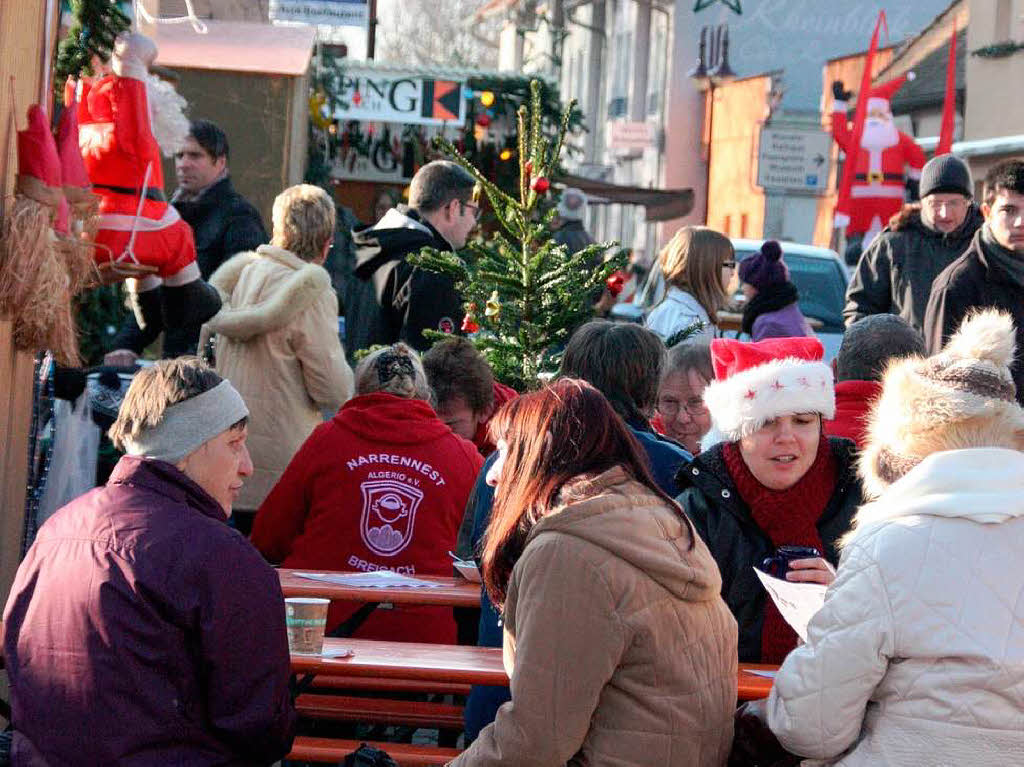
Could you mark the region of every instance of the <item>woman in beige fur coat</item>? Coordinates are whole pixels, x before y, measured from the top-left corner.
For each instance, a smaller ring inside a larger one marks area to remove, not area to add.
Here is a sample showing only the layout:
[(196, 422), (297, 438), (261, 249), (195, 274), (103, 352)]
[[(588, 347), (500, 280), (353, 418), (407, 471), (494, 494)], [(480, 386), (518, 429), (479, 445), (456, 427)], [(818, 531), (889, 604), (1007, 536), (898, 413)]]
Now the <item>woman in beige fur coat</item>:
[(807, 643), (790, 653), (779, 671), (767, 706), (769, 726), (790, 752), (844, 767), (891, 765), (999, 767), (1024, 764), (1024, 569), (1019, 566), (1024, 543), (1024, 413), (1017, 403), (1009, 366), (1014, 358), (1015, 332), (1009, 315), (991, 310), (969, 317), (938, 356), (897, 360), (885, 372), (882, 393), (873, 410), (867, 443), (859, 461), (866, 489), (876, 499), (860, 509), (823, 607), (810, 622)]
[(200, 346), (201, 350), (212, 333), (217, 335), (215, 354), (217, 372), (231, 381), (244, 398), (250, 411), (248, 444), (254, 467), (253, 476), (245, 483), (235, 505), (235, 513), (252, 516), (306, 438), (323, 419), (323, 410), (334, 411), (352, 396), (353, 376), (338, 336), (338, 303), (327, 272), (322, 265), (332, 241), (335, 224), (335, 206), (324, 190), (310, 185), (297, 185), (282, 192), (274, 201), (272, 243), (230, 258), (212, 276), (210, 282), (221, 293), (223, 308), (203, 329)]

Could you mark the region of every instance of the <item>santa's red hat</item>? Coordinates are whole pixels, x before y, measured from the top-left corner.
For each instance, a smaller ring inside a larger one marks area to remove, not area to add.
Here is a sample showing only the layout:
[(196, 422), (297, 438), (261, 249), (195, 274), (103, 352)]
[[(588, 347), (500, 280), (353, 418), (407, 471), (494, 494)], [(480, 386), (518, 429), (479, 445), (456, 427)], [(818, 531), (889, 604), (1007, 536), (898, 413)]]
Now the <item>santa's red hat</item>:
[(870, 90), (867, 105), (867, 111), (878, 110), (891, 114), (891, 108), (890, 101), (892, 97), (902, 86), (905, 82), (915, 80), (915, 73), (909, 72), (905, 74), (888, 81)]
[(28, 128), (17, 133), (18, 167), (17, 192), (57, 209), (62, 196), (61, 185), (61, 166), (56, 146), (46, 114), (40, 106), (34, 104), (28, 111)]
[(797, 338), (777, 338), (756, 342), (744, 342), (728, 339), (714, 339), (711, 343), (711, 352), (716, 380), (707, 385), (703, 397), (713, 419), (713, 438), (702, 440), (702, 446), (706, 447), (717, 441), (737, 441), (755, 432), (771, 419), (782, 415), (815, 412), (827, 419), (833, 418), (836, 410), (832, 369), (822, 361), (824, 352), (821, 342), (815, 338), (801, 337)]

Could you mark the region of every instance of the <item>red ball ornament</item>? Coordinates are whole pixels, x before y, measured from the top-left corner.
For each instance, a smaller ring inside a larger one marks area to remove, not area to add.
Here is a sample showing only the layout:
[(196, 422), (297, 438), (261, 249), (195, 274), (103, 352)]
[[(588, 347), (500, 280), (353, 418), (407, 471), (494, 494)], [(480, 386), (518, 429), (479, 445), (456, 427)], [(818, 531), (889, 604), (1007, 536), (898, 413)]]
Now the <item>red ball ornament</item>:
[(544, 194), (550, 187), (550, 182), (545, 177), (541, 176), (533, 180), (531, 184), (531, 189), (539, 194)]
[(480, 327), (471, 314), (467, 313), (464, 317), (461, 326), (462, 332), (469, 333), (474, 333), (480, 330)]
[(614, 297), (618, 297), (623, 290), (626, 280), (626, 275), (621, 271), (616, 271), (607, 278), (606, 282), (606, 286), (610, 294)]
[(481, 127), (486, 128), (490, 125), (492, 121), (490, 116), (485, 113), (482, 113), (476, 117), (476, 123)]

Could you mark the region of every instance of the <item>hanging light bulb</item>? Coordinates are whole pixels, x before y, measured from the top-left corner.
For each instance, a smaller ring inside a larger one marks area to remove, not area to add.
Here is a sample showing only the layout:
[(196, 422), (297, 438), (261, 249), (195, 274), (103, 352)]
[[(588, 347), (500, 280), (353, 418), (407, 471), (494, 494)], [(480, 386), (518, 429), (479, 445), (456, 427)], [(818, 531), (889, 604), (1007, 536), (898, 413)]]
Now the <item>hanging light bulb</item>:
[(495, 95), (492, 91), (484, 91), (480, 94), (480, 98), (481, 104), (485, 107), (491, 107), (495, 102)]
[(507, 161), (511, 159), (513, 154), (511, 149), (505, 148), (500, 152), (499, 157), (502, 161)]

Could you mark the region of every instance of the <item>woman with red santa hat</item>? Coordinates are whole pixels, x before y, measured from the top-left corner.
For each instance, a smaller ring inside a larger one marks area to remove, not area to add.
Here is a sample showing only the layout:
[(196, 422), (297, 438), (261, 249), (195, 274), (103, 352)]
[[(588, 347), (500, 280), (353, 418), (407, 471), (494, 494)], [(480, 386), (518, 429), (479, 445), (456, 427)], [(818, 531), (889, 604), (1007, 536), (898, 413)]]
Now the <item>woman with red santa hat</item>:
[(711, 344), (715, 378), (704, 390), (704, 400), (712, 416), (712, 429), (704, 439), (702, 452), (678, 474), (677, 481), (684, 490), (677, 499), (712, 552), (722, 574), (722, 595), (739, 623), (739, 659), (743, 662), (779, 662), (796, 646), (797, 637), (768, 596), (753, 570), (786, 545), (817, 549), (788, 562), (787, 581), (830, 584), (838, 558), (837, 541), (847, 532), (861, 500), (861, 487), (855, 473), (855, 445), (849, 440), (824, 436), (822, 421), (833, 417), (835, 408), (832, 370), (822, 361), (823, 347), (816, 338), (780, 338), (751, 343), (716, 338)]

